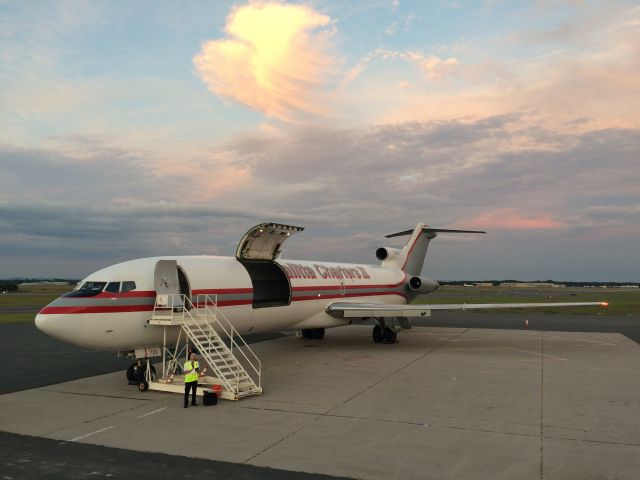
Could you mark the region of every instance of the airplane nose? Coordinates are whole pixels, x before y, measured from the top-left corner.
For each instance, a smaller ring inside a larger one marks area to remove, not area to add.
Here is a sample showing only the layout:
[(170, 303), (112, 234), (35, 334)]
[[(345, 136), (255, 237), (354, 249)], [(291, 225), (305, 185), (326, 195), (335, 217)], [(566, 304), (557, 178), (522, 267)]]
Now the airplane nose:
[(83, 322), (77, 315), (68, 315), (46, 314), (40, 313), (36, 315), (35, 322), (36, 327), (45, 334), (64, 341), (74, 343), (78, 341), (81, 334)]
[(57, 319), (52, 318), (52, 315), (40, 313), (36, 315), (35, 322), (35, 326), (42, 332), (52, 336), (56, 336), (56, 330), (61, 330), (61, 328), (56, 328), (56, 323), (58, 323), (57, 327), (62, 327), (62, 323), (56, 322)]
[(46, 327), (46, 320), (45, 315), (41, 314), (37, 314), (35, 318), (35, 326), (40, 330), (46, 333), (45, 331)]

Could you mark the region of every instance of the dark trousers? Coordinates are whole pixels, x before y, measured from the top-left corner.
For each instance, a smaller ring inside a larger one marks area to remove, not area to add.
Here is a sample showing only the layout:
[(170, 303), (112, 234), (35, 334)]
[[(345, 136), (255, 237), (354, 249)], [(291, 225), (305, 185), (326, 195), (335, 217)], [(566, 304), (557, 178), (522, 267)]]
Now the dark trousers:
[(195, 381), (189, 382), (185, 382), (184, 404), (186, 406), (188, 405), (189, 393), (190, 390), (192, 390), (192, 399), (191, 401), (192, 405), (196, 403), (196, 391), (198, 382), (196, 379)]

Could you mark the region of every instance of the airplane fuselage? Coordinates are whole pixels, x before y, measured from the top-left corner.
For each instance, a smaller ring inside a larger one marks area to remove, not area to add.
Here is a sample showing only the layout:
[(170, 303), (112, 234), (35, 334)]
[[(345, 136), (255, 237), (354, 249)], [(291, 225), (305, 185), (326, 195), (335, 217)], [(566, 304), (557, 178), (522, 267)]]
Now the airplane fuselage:
[[(218, 306), (240, 334), (285, 330), (296, 330), (333, 327), (348, 324), (349, 320), (328, 315), (325, 310), (328, 305), (337, 300), (392, 304), (404, 304), (414, 296), (407, 284), (407, 275), (400, 269), (377, 265), (351, 264), (278, 259), (274, 262), (284, 275), (278, 280), (267, 278), (261, 270), (253, 271), (234, 257), (204, 256), (149, 257), (109, 266), (90, 275), (82, 283), (94, 282), (107, 285), (102, 291), (86, 296), (77, 291), (59, 298), (41, 310), (36, 318), (36, 325), (43, 331), (64, 341), (89, 348), (118, 351), (129, 351), (136, 347), (161, 344), (163, 340), (163, 329), (149, 324), (157, 293), (157, 275), (155, 271), (158, 261), (174, 259), (182, 273), (181, 292), (193, 298), (199, 295), (216, 296)], [(179, 327), (168, 327), (167, 341), (174, 341), (178, 335)], [(118, 283), (121, 291), (108, 292), (109, 286)], [(136, 288), (124, 292), (124, 282)], [(277, 282), (281, 283), (279, 292), (272, 291)]]

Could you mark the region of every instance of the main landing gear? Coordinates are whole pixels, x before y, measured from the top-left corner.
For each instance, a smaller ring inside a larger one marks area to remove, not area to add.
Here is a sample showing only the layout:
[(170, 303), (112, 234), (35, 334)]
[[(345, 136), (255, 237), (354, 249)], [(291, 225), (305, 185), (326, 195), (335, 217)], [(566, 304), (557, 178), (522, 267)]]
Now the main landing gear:
[(374, 326), (372, 334), (373, 341), (376, 343), (390, 344), (398, 342), (397, 337), (397, 333), (396, 329), (392, 326), (387, 326), (384, 322), (380, 320), (378, 324)]
[(321, 340), (324, 338), (325, 332), (325, 328), (316, 328), (312, 329), (304, 329), (301, 331), (302, 335), (301, 338), (306, 339)]

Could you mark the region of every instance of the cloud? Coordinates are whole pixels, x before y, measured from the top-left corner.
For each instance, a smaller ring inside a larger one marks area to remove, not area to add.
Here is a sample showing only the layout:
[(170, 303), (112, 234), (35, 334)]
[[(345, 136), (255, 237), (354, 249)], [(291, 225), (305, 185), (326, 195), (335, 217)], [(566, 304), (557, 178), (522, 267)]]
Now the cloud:
[(506, 230), (533, 230), (556, 229), (563, 228), (566, 224), (553, 218), (550, 213), (543, 213), (525, 214), (513, 208), (501, 208), (487, 212), (472, 217), (463, 219), (456, 222), (455, 225), (467, 228), (480, 228)]
[(237, 7), (228, 16), (225, 28), (226, 38), (204, 42), (200, 53), (192, 58), (198, 74), (212, 92), (280, 120), (293, 121), (310, 116), (323, 116), (331, 113), (327, 106), (327, 99), (321, 88), (331, 73), (334, 61), (330, 55), (331, 19), (306, 5), (292, 5), (273, 2), (256, 2)]
[(408, 52), (403, 55), (403, 57), (417, 64), (428, 79), (442, 79), (455, 71), (460, 62), (455, 58), (451, 58), (443, 59), (433, 55), (426, 56), (419, 52)]
[[(240, 237), (251, 226), (266, 220), (308, 226), (304, 234), (286, 243), (285, 257), (365, 262), (374, 261), (373, 251), (386, 242), (382, 235), (407, 228), (420, 221), (445, 228), (452, 225), (489, 230), (490, 235), (465, 241), (463, 249), (454, 240), (438, 239), (427, 268), (437, 278), (464, 278), (488, 276), (585, 278), (589, 271), (599, 271), (602, 278), (632, 280), (634, 262), (619, 263), (617, 255), (635, 259), (640, 177), (636, 154), (640, 149), (639, 129), (606, 129), (566, 134), (530, 121), (526, 115), (513, 114), (465, 121), (412, 122), (341, 129), (307, 127), (242, 135), (219, 145), (207, 155), (189, 152), (173, 158), (173, 163), (192, 166), (185, 170), (157, 168), (155, 155), (97, 144), (95, 139), (78, 137), (76, 151), (0, 147), (0, 271), (9, 276), (37, 271), (37, 263), (49, 264), (49, 259), (67, 259), (57, 272), (73, 271), (79, 277), (110, 263), (150, 255), (207, 253), (232, 255)], [(242, 182), (230, 182), (223, 190), (206, 188), (219, 172), (233, 178), (233, 170), (242, 172)], [(582, 253), (592, 260), (568, 270), (566, 259), (578, 241)], [(532, 249), (498, 268), (495, 259), (521, 246)], [(614, 252), (603, 256), (598, 250), (603, 240), (617, 246)], [(534, 257), (554, 258), (555, 263), (545, 266)]]
[[(624, 194), (636, 199), (640, 172), (637, 166), (637, 152), (640, 148), (640, 131), (613, 129), (573, 134), (564, 134), (530, 125), (527, 117), (511, 115), (464, 122), (460, 121), (412, 123), (363, 127), (346, 130), (304, 129), (285, 139), (269, 139), (246, 136), (227, 145), (228, 153), (247, 165), (252, 175), (264, 184), (279, 185), (277, 203), (287, 210), (294, 209), (336, 224), (366, 229), (366, 223), (396, 225), (399, 219), (423, 220), (432, 224), (445, 225), (469, 220), (483, 227), (539, 229), (579, 228), (581, 224), (595, 227), (578, 205), (597, 205)], [(243, 192), (244, 202), (258, 194)], [(487, 221), (490, 225), (480, 225), (480, 221)], [(261, 204), (270, 200), (260, 197)]]
[[(562, 29), (554, 28), (548, 31), (510, 31), (508, 24), (500, 28), (494, 37), (474, 37), (472, 42), (462, 36), (446, 45), (435, 45), (419, 48), (377, 48), (365, 54), (353, 63), (343, 76), (342, 89), (354, 122), (366, 118), (369, 123), (385, 123), (480, 118), (523, 111), (541, 125), (552, 123), (556, 129), (566, 131), (578, 129), (582, 132), (610, 127), (635, 128), (640, 126), (635, 106), (640, 101), (636, 87), (640, 82), (640, 27), (640, 7), (602, 8), (594, 5), (572, 10)], [(540, 14), (545, 21), (535, 24), (556, 25), (548, 17), (552, 9)], [(412, 88), (399, 88), (400, 80), (408, 82)], [(556, 32), (569, 32), (566, 36), (556, 36)], [(580, 125), (573, 123), (576, 119), (584, 120)]]
[(382, 61), (401, 60), (417, 66), (426, 79), (431, 80), (441, 80), (455, 73), (460, 63), (458, 59), (452, 57), (444, 59), (432, 54), (427, 54), (418, 50), (407, 50), (401, 51), (382, 48), (377, 48), (364, 56), (352, 67), (345, 74), (341, 82), (341, 87), (344, 88), (358, 78), (365, 70), (369, 66), (377, 61)]

